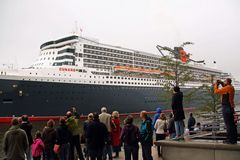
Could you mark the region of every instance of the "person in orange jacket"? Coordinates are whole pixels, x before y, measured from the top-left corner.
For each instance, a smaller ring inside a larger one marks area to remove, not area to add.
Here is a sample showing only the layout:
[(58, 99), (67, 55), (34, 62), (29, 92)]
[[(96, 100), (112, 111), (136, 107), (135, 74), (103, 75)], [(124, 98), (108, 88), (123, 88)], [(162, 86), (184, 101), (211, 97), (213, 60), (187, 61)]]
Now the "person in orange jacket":
[[(224, 142), (224, 143), (231, 144), (236, 144), (237, 142), (237, 130), (236, 126), (234, 122), (234, 113), (235, 113), (234, 109), (235, 105), (234, 102), (234, 98), (235, 90), (231, 83), (232, 83), (232, 79), (228, 78), (224, 81), (224, 83), (219, 80), (214, 84), (214, 93), (216, 94), (220, 94), (222, 95), (221, 100), (222, 108), (222, 112), (227, 133), (227, 138)], [(222, 86), (222, 88), (219, 88), (220, 83)]]

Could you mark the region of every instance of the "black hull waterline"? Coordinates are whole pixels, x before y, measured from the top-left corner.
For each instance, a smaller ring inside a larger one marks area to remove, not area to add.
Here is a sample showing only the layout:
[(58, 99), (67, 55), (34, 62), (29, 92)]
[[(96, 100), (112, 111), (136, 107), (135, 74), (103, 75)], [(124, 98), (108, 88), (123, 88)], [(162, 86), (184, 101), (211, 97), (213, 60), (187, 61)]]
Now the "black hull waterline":
[[(152, 87), (118, 86), (103, 85), (81, 84), (66, 83), (46, 82), (30, 81), (8, 80), (0, 80), (0, 117), (15, 116), (20, 116), (24, 114), (38, 116), (64, 115), (70, 107), (76, 107), (79, 113), (85, 115), (91, 112), (99, 112), (100, 108), (104, 106), (108, 108), (109, 112), (116, 110), (122, 113), (138, 112), (142, 110), (153, 111), (160, 105), (163, 109), (170, 108), (169, 102), (171, 101), (171, 98), (167, 99), (165, 98), (163, 88)], [(198, 107), (201, 103), (197, 102), (188, 103), (187, 107)]]

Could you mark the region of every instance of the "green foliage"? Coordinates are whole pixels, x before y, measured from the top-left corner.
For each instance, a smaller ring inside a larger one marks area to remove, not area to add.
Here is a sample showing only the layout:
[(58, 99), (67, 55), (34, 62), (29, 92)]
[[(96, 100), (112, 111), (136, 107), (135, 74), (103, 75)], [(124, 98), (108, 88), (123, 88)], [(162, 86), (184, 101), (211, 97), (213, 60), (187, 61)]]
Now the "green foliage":
[(200, 111), (205, 112), (209, 112), (214, 113), (218, 111), (221, 107), (221, 96), (219, 94), (215, 94), (214, 91), (213, 82), (211, 86), (205, 85), (201, 86), (201, 90), (202, 89), (204, 93), (203, 96), (198, 97), (205, 102), (204, 105), (200, 108), (199, 109)]

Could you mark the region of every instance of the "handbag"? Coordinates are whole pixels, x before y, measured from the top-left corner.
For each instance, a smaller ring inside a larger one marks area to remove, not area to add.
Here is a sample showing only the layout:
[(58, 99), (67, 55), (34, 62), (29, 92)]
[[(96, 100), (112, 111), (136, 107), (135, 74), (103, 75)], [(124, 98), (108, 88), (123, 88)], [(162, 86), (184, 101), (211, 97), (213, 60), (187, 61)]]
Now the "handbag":
[(53, 150), (55, 154), (58, 154), (60, 151), (60, 145), (59, 144), (55, 144)]

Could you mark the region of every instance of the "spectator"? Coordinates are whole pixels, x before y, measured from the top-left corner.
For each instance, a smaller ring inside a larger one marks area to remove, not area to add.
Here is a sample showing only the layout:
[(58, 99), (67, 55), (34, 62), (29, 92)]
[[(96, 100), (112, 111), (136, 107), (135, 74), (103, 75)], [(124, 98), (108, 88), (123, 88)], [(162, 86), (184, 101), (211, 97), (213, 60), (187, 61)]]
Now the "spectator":
[(193, 131), (194, 129), (194, 127), (196, 123), (195, 117), (194, 119), (192, 112), (191, 114), (190, 112), (188, 122), (188, 127), (189, 131)]
[(174, 138), (176, 135), (174, 121), (173, 113), (170, 113), (169, 115), (168, 128), (168, 132), (170, 136), (170, 139)]
[(37, 131), (35, 137), (35, 138), (32, 145), (32, 154), (33, 160), (41, 160), (41, 157), (43, 157), (44, 145), (43, 141), (42, 140), (41, 132)]
[(26, 133), (24, 130), (20, 129), (18, 120), (17, 118), (13, 118), (11, 122), (11, 126), (9, 130), (4, 134), (3, 143), (3, 149), (5, 156), (4, 160), (25, 160), (25, 155), (27, 152), (28, 146), (29, 148), (28, 139)]
[(143, 160), (153, 160), (152, 156), (152, 152), (151, 150), (153, 143), (153, 136), (152, 121), (150, 117), (149, 118), (146, 111), (142, 111), (140, 114), (140, 119), (141, 117), (142, 121), (140, 128), (140, 140), (142, 147), (142, 154)]
[(61, 124), (57, 127), (56, 132), (56, 144), (60, 145), (60, 151), (59, 156), (60, 160), (68, 160), (70, 159), (69, 156), (70, 147), (71, 133), (69, 130), (67, 125), (66, 124), (66, 119), (63, 117), (61, 117), (59, 121), (60, 123)]
[(82, 142), (83, 140), (85, 144), (84, 153), (85, 151), (85, 156), (87, 160), (89, 159), (89, 151), (87, 150), (89, 150), (87, 146), (86, 139), (86, 135), (89, 124), (93, 121), (93, 113), (89, 113), (88, 115), (88, 119), (84, 122), (83, 127), (84, 132), (83, 133), (82, 138)]
[(139, 147), (138, 143), (140, 139), (140, 137), (139, 128), (137, 126), (133, 125), (133, 116), (129, 115), (128, 116), (125, 120), (125, 125), (122, 130), (121, 135), (121, 139), (124, 145), (124, 148), (125, 160), (131, 160), (131, 155), (133, 158), (133, 160), (138, 160), (138, 153)]
[(76, 148), (78, 156), (80, 160), (84, 160), (84, 159), (80, 143), (80, 132), (79, 119), (75, 118), (69, 110), (66, 114), (67, 118), (66, 123), (72, 135), (71, 137), (70, 144), (70, 160), (74, 160), (74, 147)]
[(161, 112), (162, 112), (160, 107), (158, 107), (157, 109), (156, 107), (156, 112), (153, 119), (152, 124), (153, 128), (156, 122), (158, 118), (159, 119)]
[[(99, 116), (100, 122), (102, 122), (107, 128), (110, 136), (111, 134), (112, 126), (111, 115), (107, 113), (107, 109), (106, 107), (102, 107), (101, 110), (101, 114)], [(111, 141), (111, 137), (109, 137), (105, 146), (104, 152), (103, 155), (103, 159), (105, 160), (108, 154), (109, 159), (112, 160), (112, 150)]]
[(86, 134), (87, 141), (87, 145), (89, 150), (90, 159), (93, 160), (97, 159), (98, 160), (102, 160), (103, 154), (103, 150), (105, 143), (106, 140), (109, 135), (108, 131), (106, 127), (103, 123), (100, 122), (99, 117), (97, 113), (94, 113), (93, 116), (93, 121), (90, 123), (89, 123)]
[(117, 153), (113, 156), (113, 158), (117, 158), (119, 157), (120, 147), (120, 132), (121, 134), (120, 122), (119, 113), (116, 111), (115, 110), (112, 114), (112, 125), (115, 127), (112, 127), (111, 137), (112, 141), (113, 152)]
[(72, 107), (70, 110), (72, 114), (76, 119), (80, 119), (80, 115), (78, 113), (76, 109), (76, 107)]
[[(222, 102), (221, 100), (222, 106), (222, 111), (224, 122), (226, 127), (227, 135), (227, 139), (224, 141), (222, 142), (229, 144), (237, 144), (237, 126), (235, 125), (234, 118), (235, 111), (234, 110), (235, 105), (234, 100), (235, 90), (231, 83), (232, 83), (232, 79), (228, 78), (224, 81), (224, 83), (218, 80), (215, 84), (214, 86), (214, 90), (215, 94), (221, 94), (222, 96)], [(222, 88), (219, 88), (219, 84), (222, 84)]]
[(174, 92), (172, 98), (172, 108), (174, 116), (174, 120), (176, 133), (176, 138), (175, 136), (174, 140), (184, 140), (184, 121), (183, 121), (185, 118), (183, 107), (183, 93), (181, 92), (179, 87), (177, 86), (175, 86), (173, 90), (174, 90)]
[(55, 122), (51, 119), (47, 122), (47, 126), (44, 127), (42, 137), (44, 143), (45, 149), (44, 147), (45, 160), (53, 160), (57, 159), (57, 155), (53, 152), (54, 145), (56, 141), (56, 130), (54, 128)]
[(32, 158), (31, 150), (31, 146), (33, 142), (32, 133), (31, 135), (32, 128), (32, 124), (29, 122), (28, 117), (27, 115), (23, 115), (21, 119), (22, 119), (22, 123), (20, 124), (20, 128), (22, 129), (26, 132), (28, 139), (29, 145), (26, 156), (27, 156), (27, 160), (31, 160)]
[[(166, 117), (164, 113), (161, 113), (159, 118), (156, 122), (154, 127), (156, 131), (156, 138), (157, 142), (159, 140), (164, 140), (166, 136), (165, 134), (167, 130), (167, 124)], [(159, 157), (163, 156), (162, 155), (162, 153), (160, 149), (160, 146), (157, 146), (158, 156)]]
[(196, 125), (196, 128), (195, 126), (194, 131), (198, 131), (196, 132), (201, 131), (201, 123), (199, 121)]

